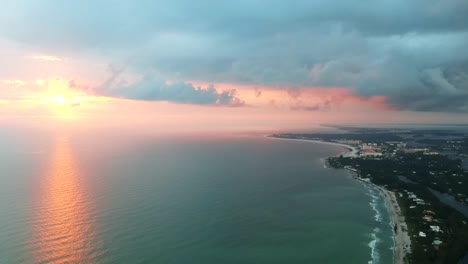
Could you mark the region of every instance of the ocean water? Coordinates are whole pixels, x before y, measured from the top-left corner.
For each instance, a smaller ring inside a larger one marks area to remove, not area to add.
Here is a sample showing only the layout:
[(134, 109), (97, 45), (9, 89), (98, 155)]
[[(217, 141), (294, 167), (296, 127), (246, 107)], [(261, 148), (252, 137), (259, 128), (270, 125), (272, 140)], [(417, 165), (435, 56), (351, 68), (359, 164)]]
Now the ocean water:
[(323, 158), (345, 151), (341, 147), (322, 144), (273, 139), (257, 136), (179, 137), (129, 137), (78, 135), (63, 133), (40, 135), (1, 132), (0, 137), (0, 214), (0, 263), (347, 263), (392, 263), (392, 231), (384, 201), (378, 191), (352, 179), (346, 171), (325, 168)]

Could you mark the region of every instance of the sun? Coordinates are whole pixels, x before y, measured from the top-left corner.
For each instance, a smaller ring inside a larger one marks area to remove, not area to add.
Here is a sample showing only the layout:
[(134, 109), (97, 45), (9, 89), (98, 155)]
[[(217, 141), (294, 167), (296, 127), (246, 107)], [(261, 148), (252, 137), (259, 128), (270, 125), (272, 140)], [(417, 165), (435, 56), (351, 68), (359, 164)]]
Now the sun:
[(65, 97), (62, 95), (56, 95), (55, 97), (54, 95), (53, 102), (60, 105), (66, 104), (65, 103)]
[[(70, 81), (58, 77), (45, 80), (38, 80), (37, 83), (42, 91), (31, 96), (31, 103), (39, 103), (43, 108), (46, 111), (51, 115), (65, 119), (71, 119), (75, 120), (80, 118), (92, 109), (102, 109), (108, 106), (102, 102), (112, 101), (112, 98), (97, 96), (85, 91), (70, 88)], [(2, 103), (0, 99), (0, 104)]]

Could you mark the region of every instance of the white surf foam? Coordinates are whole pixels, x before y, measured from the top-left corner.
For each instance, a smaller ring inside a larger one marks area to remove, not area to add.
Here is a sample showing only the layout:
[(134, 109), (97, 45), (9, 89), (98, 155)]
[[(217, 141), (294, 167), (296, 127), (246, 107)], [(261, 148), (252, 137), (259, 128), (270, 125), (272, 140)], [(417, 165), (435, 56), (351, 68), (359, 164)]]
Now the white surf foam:
[[(369, 197), (370, 195), (371, 201), (369, 204), (375, 214), (374, 215), (375, 224), (377, 225), (383, 221), (381, 212), (380, 211), (378, 207), (381, 197), (379, 191), (369, 186), (368, 191), (369, 189), (368, 193)], [(371, 251), (370, 256), (371, 254), (371, 260), (368, 261), (368, 264), (375, 264), (379, 263), (380, 257), (377, 247), (380, 241), (378, 237), (379, 234), (381, 230), (377, 227), (374, 227), (373, 231), (370, 236), (372, 240), (369, 242), (368, 246), (370, 247)]]
[(368, 245), (371, 249), (371, 260), (368, 261), (368, 264), (375, 264), (379, 263), (379, 261), (380, 257), (376, 247), (379, 240), (377, 236), (377, 233), (379, 233), (380, 229), (376, 227), (373, 231), (374, 231), (371, 235), (372, 239), (369, 243)]

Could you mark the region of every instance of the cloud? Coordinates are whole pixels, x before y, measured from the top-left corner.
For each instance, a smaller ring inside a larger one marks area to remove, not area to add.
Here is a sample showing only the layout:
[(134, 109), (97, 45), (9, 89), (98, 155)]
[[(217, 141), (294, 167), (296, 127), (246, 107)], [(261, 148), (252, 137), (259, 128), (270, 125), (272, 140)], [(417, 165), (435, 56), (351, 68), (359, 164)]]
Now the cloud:
[(310, 105), (306, 104), (301, 101), (296, 101), (295, 104), (291, 105), (290, 108), (291, 110), (300, 111), (327, 111), (331, 109), (332, 105), (332, 101), (330, 100), (325, 100), (325, 101), (321, 103), (317, 103)]
[(34, 55), (32, 56), (28, 56), (28, 58), (32, 58), (31, 59), (44, 61), (51, 62), (63, 61), (63, 59), (55, 56), (45, 55)]
[[(384, 97), (393, 107), (404, 110), (427, 111), (468, 112), (468, 95), (466, 78), (468, 71), (468, 0), (441, 0), (317, 1), (301, 0), (286, 2), (281, 0), (197, 1), (186, 0), (150, 1), (109, 0), (59, 3), (51, 0), (37, 1), (19, 0), (12, 3), (5, 3), (2, 7), (5, 12), (0, 18), (0, 35), (47, 54), (83, 54), (95, 57), (105, 63), (126, 64), (125, 69), (140, 76), (156, 71), (161, 80), (144, 80), (133, 87), (135, 92), (119, 91), (124, 97), (139, 96), (164, 100), (177, 98), (178, 102), (224, 102), (237, 97), (227, 92), (201, 90), (188, 83), (194, 80), (207, 83), (230, 83), (262, 85), (272, 88), (310, 86), (351, 88), (357, 96), (379, 98)], [(178, 80), (173, 84), (167, 84), (162, 80)]]
[(380, 111), (392, 111), (396, 110), (389, 104), (387, 98), (383, 96), (364, 96), (356, 94), (349, 88), (330, 88), (308, 87), (298, 87), (298, 88), (286, 90), (287, 95), (288, 95), (289, 109), (297, 111), (327, 111), (336, 110), (342, 108), (352, 107), (354, 111), (366, 111), (370, 109)]
[(401, 108), (412, 109), (416, 109), (422, 111), (433, 111), (468, 112), (468, 62), (445, 65), (442, 65), (431, 68), (424, 69), (414, 74), (414, 80), (410, 83), (402, 83), (400, 87), (408, 89), (402, 92), (403, 96), (394, 96), (390, 97), (391, 103)]
[(262, 93), (262, 90), (260, 88), (256, 87), (254, 89), (254, 94), (256, 98), (257, 98), (261, 97)]
[(0, 80), (0, 83), (8, 85), (19, 86), (23, 86), (27, 84), (27, 82), (22, 80), (10, 80), (6, 79), (8, 80)]
[(219, 91), (212, 86), (207, 89), (196, 87), (189, 83), (183, 82), (177, 82), (171, 83), (163, 81), (152, 76), (146, 76), (141, 80), (131, 85), (114, 87), (108, 87), (102, 90), (98, 90), (102, 95), (136, 100), (155, 101), (165, 101), (184, 104), (213, 105), (239, 107), (237, 106), (242, 106), (246, 103), (236, 96), (236, 90)]

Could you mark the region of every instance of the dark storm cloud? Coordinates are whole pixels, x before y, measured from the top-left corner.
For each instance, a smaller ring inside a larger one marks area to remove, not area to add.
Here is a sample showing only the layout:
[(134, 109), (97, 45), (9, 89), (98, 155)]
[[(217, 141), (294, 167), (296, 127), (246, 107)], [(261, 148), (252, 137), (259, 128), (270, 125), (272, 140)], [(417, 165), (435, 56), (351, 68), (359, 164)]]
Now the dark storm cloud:
[[(129, 62), (126, 70), (142, 74), (149, 71), (158, 73), (158, 79), (185, 81), (223, 82), (261, 84), (273, 87), (324, 86), (337, 86), (350, 87), (359, 95), (386, 95), (389, 103), (400, 109), (427, 111), (449, 111), (468, 112), (467, 69), (468, 51), (468, 0), (412, 0), (312, 1), (249, 0), (231, 1), (185, 0), (163, 1), (90, 1), (68, 2), (19, 0), (3, 6), (4, 13), (0, 18), (0, 35), (46, 51), (57, 53), (79, 52), (103, 56), (111, 63)], [(154, 94), (164, 97), (159, 87), (184, 90), (178, 86), (156, 86)], [(201, 95), (200, 90), (189, 96)], [(181, 101), (191, 101), (186, 97)], [(216, 97), (219, 91), (210, 96)]]

